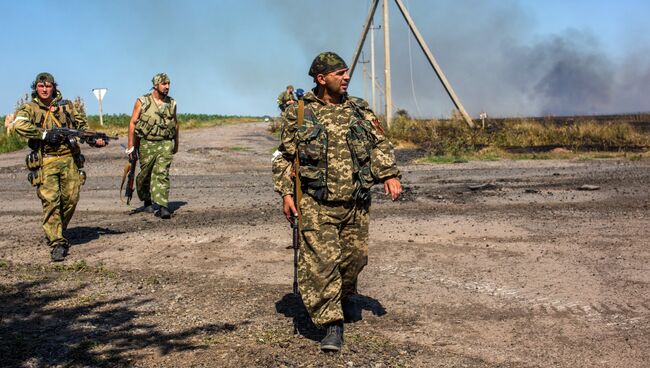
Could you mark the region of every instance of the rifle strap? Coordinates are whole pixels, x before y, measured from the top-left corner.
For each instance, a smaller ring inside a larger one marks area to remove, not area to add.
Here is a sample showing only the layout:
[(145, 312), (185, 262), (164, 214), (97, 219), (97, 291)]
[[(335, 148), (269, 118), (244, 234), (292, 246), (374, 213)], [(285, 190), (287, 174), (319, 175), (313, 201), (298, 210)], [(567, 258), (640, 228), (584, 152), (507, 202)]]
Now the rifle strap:
[[(299, 232), (302, 228), (302, 217), (299, 205), (301, 201), (302, 197), (302, 193), (300, 177), (300, 168), (299, 155), (297, 151), (297, 141), (296, 143), (295, 161), (294, 165), (295, 181), (294, 185), (295, 193), (295, 204), (298, 214), (298, 220)], [(297, 127), (299, 128), (303, 125), (304, 119), (304, 100), (298, 100), (297, 123)]]

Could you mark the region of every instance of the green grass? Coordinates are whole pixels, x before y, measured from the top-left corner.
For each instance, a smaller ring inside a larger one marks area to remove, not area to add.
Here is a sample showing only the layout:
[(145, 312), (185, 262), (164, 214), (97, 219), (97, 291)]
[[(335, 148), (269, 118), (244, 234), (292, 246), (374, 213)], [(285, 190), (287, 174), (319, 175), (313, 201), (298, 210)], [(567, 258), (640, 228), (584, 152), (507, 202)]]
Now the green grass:
[(57, 264), (53, 266), (52, 265), (52, 270), (59, 272), (65, 273), (68, 272), (78, 272), (85, 271), (88, 267), (88, 266), (84, 260), (78, 260), (71, 264)]
[(15, 134), (7, 134), (4, 124), (5, 116), (0, 116), (0, 153), (6, 153), (16, 151), (26, 147), (27, 143), (26, 140), (20, 137)]

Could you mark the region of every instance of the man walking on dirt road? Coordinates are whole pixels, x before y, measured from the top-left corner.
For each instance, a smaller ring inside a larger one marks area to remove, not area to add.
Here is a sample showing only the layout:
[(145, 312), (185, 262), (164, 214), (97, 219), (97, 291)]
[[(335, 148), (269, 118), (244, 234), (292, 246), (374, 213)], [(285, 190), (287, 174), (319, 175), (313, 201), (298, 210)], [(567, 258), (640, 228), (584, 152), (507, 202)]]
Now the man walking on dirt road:
[[(171, 218), (171, 214), (168, 208), (168, 200), (170, 188), (169, 171), (173, 156), (178, 151), (179, 141), (179, 130), (176, 112), (176, 101), (168, 95), (170, 87), (170, 80), (166, 73), (158, 73), (152, 79), (153, 86), (151, 92), (139, 97), (135, 102), (129, 126), (128, 146), (126, 153), (130, 157), (137, 154), (140, 164), (140, 171), (136, 179), (137, 195), (144, 203), (145, 212), (153, 213), (158, 217), (165, 219)], [(154, 207), (155, 203), (158, 207), (157, 211)]]
[[(295, 216), (300, 219), (299, 290), (313, 323), (327, 330), (320, 346), (323, 351), (340, 351), (343, 341), (343, 321), (351, 307), (349, 297), (356, 293), (358, 275), (367, 263), (370, 196), (370, 188), (377, 183), (383, 183), (386, 194), (396, 201), (402, 191), (399, 171), (396, 165), (392, 146), (385, 136), (379, 121), (363, 99), (347, 96), (349, 77), (347, 64), (334, 52), (325, 52), (316, 56), (308, 72), (317, 86), (303, 96), (304, 103), (295, 103), (288, 107), (283, 117), (281, 143), (273, 158), (274, 189), (282, 195), (284, 216), (291, 222)], [(294, 174), (299, 176), (300, 187), (295, 189)], [(295, 197), (301, 197), (300, 203), (295, 203)]]
[[(19, 107), (11, 128), (18, 134), (28, 139), (28, 145), (32, 150), (27, 157), (27, 165), (30, 172), (27, 179), (37, 188), (37, 195), (41, 200), (43, 208), (43, 226), (51, 251), (51, 259), (56, 262), (64, 260), (68, 253), (69, 245), (68, 241), (63, 235), (72, 217), (79, 199), (80, 188), (84, 184), (86, 175), (82, 168), (85, 160), (80, 152), (79, 145), (75, 138), (67, 138), (51, 129), (56, 128), (69, 128), (86, 131), (87, 123), (84, 116), (76, 109), (71, 101), (63, 100), (53, 76), (49, 73), (39, 73), (32, 84), (32, 100)], [(87, 142), (94, 147), (102, 147), (108, 143), (101, 139)]]

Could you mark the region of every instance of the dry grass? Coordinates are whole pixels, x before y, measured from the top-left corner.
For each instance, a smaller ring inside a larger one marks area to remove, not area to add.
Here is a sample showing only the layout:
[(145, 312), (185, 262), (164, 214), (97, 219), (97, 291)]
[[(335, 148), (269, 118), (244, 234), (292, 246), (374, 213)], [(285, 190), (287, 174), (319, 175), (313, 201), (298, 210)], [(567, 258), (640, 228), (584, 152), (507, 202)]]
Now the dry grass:
[(509, 119), (490, 123), (484, 128), (470, 128), (458, 119), (421, 121), (399, 116), (392, 124), (389, 134), (392, 140), (398, 142), (402, 147), (410, 145), (425, 149), (428, 154), (423, 160), (427, 162), (456, 162), (474, 159), (493, 160), (501, 158), (517, 159), (522, 158), (544, 159), (549, 158), (574, 158), (583, 155), (594, 155), (594, 152), (605, 152), (609, 155), (619, 157), (632, 153), (647, 152), (650, 147), (650, 135), (627, 121), (621, 119), (613, 121), (581, 120), (563, 120), (544, 121), (537, 119)]

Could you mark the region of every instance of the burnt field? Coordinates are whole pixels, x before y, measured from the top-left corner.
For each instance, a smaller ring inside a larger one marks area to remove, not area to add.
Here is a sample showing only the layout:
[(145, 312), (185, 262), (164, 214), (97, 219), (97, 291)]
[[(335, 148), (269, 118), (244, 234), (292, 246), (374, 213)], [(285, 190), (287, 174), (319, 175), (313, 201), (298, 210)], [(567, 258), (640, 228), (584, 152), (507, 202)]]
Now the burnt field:
[[(371, 212), (370, 260), (360, 279), (356, 321), (345, 325), (345, 345), (341, 354), (327, 355), (317, 351), (321, 332), (311, 326), (300, 303), (291, 294), (292, 271), (291, 230), (281, 214), (280, 199), (271, 189), (270, 158), (276, 143), (263, 123), (214, 127), (185, 131), (172, 168), (171, 220), (164, 221), (120, 204), (118, 189), (125, 158), (117, 143), (102, 150), (86, 148), (88, 180), (67, 234), (73, 246), (65, 263), (52, 265), (40, 226), (41, 206), (23, 168), (25, 151), (0, 155), (0, 355), (6, 367), (243, 367), (646, 367), (650, 356), (650, 296), (649, 208), (650, 158), (473, 161), (459, 164), (421, 165), (412, 162), (422, 151), (398, 151), (406, 193), (400, 201), (390, 202), (376, 187)], [(638, 123), (648, 125), (647, 113)]]

